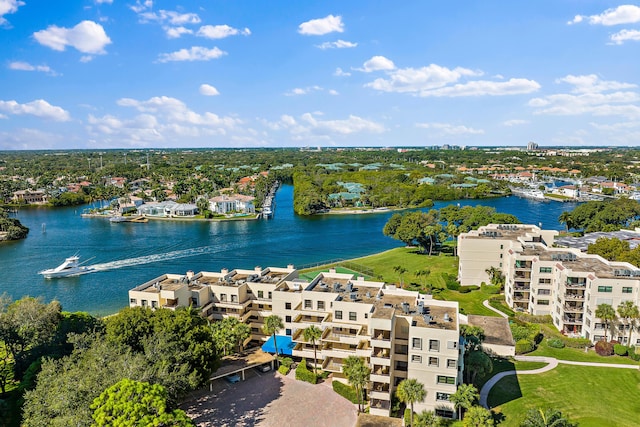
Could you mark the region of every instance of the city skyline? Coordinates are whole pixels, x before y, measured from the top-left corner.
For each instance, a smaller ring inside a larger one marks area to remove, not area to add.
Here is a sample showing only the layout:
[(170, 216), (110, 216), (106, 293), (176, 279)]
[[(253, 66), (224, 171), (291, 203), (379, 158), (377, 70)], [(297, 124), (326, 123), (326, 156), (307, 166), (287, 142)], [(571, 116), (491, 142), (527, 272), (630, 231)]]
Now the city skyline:
[(54, 4), (40, 0), (0, 0), (0, 39), (4, 48), (0, 54), (0, 149), (66, 149), (231, 147), (356, 146), (431, 146), (444, 144), (474, 146), (526, 145), (529, 140), (544, 146), (629, 146), (640, 140), (640, 92), (637, 74), (640, 42), (640, 6), (607, 1), (542, 1), (531, 4), (485, 1), (375, 3), (365, 2), (241, 2), (84, 0)]

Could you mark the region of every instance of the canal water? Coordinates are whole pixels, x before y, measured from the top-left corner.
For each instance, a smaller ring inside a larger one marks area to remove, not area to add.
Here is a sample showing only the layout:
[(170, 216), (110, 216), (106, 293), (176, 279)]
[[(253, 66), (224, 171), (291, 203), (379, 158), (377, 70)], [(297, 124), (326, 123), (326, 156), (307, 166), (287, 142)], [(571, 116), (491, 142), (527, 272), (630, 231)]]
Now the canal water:
[[(392, 213), (357, 215), (325, 215), (307, 218), (293, 215), (293, 187), (285, 185), (277, 192), (275, 218), (268, 220), (217, 222), (150, 221), (146, 223), (111, 223), (104, 219), (80, 217), (82, 208), (75, 207), (54, 209), (38, 208), (20, 210), (17, 216), (31, 230), (26, 240), (0, 244), (0, 294), (5, 293), (16, 299), (25, 295), (42, 296), (46, 302), (56, 298), (66, 311), (81, 310), (100, 315), (112, 313), (128, 305), (128, 289), (164, 273), (184, 274), (187, 270), (200, 271), (218, 271), (222, 268), (248, 268), (272, 266), (300, 265), (338, 258), (350, 258), (368, 255), (398, 246), (402, 243), (382, 235), (382, 228)], [(541, 202), (515, 197), (494, 199), (436, 202), (435, 209), (451, 204), (492, 206), (498, 211), (515, 215), (524, 223), (529, 223), (552, 229), (562, 229), (557, 220), (562, 211), (574, 209), (575, 203)], [(67, 257), (77, 253), (99, 272), (70, 278), (47, 280), (36, 273), (41, 270), (57, 266)]]

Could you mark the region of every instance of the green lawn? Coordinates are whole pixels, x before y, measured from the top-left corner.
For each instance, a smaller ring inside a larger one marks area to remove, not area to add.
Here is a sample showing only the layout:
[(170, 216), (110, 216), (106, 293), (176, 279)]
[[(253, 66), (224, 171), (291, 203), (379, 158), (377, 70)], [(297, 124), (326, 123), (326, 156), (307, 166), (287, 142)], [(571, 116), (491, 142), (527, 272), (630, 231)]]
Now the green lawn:
[(548, 363), (540, 362), (528, 362), (518, 361), (502, 358), (492, 358), (493, 370), (489, 375), (482, 377), (477, 377), (474, 385), (480, 390), (489, 379), (499, 373), (512, 370), (534, 370), (546, 366)]
[(553, 370), (542, 374), (530, 375), (510, 376), (500, 381), (490, 392), (488, 404), (506, 417), (500, 427), (518, 426), (527, 410), (539, 407), (552, 407), (561, 411), (573, 421), (579, 423), (580, 427), (597, 427), (606, 426), (629, 427), (638, 425), (640, 410), (640, 371), (625, 369), (559, 365)]

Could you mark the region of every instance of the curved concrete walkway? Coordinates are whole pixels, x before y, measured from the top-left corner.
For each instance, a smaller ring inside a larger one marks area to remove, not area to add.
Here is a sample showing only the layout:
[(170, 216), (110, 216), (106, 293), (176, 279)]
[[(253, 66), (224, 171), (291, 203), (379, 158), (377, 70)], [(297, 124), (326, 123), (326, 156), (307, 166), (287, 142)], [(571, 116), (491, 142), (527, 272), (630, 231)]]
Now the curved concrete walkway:
[(538, 362), (545, 362), (549, 365), (533, 370), (523, 370), (519, 371), (513, 370), (498, 373), (484, 384), (480, 392), (480, 405), (490, 410), (488, 403), (488, 396), (492, 388), (503, 378), (510, 375), (525, 375), (538, 374), (546, 372), (556, 368), (559, 364), (563, 364), (583, 366), (633, 369), (640, 370), (640, 365), (628, 365), (607, 363), (587, 362), (570, 361), (566, 360), (560, 360), (551, 357), (535, 356), (516, 356), (515, 359), (519, 361)]
[(509, 316), (501, 311), (493, 307), (489, 304), (489, 300), (488, 299), (483, 301), (483, 305), (490, 310), (494, 311), (495, 312), (501, 316), (505, 318), (508, 318)]

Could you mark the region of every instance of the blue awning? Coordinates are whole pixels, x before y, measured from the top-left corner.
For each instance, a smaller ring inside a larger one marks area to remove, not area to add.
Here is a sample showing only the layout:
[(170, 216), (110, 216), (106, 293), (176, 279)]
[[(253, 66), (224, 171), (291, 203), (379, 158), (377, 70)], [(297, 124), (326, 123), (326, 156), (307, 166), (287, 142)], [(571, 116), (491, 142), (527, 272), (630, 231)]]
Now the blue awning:
[[(276, 340), (278, 348), (278, 353), (285, 355), (292, 355), (292, 351), (295, 345), (292, 340), (291, 336), (281, 335), (276, 335)], [(272, 336), (262, 345), (262, 351), (270, 353), (275, 353), (274, 337)]]

